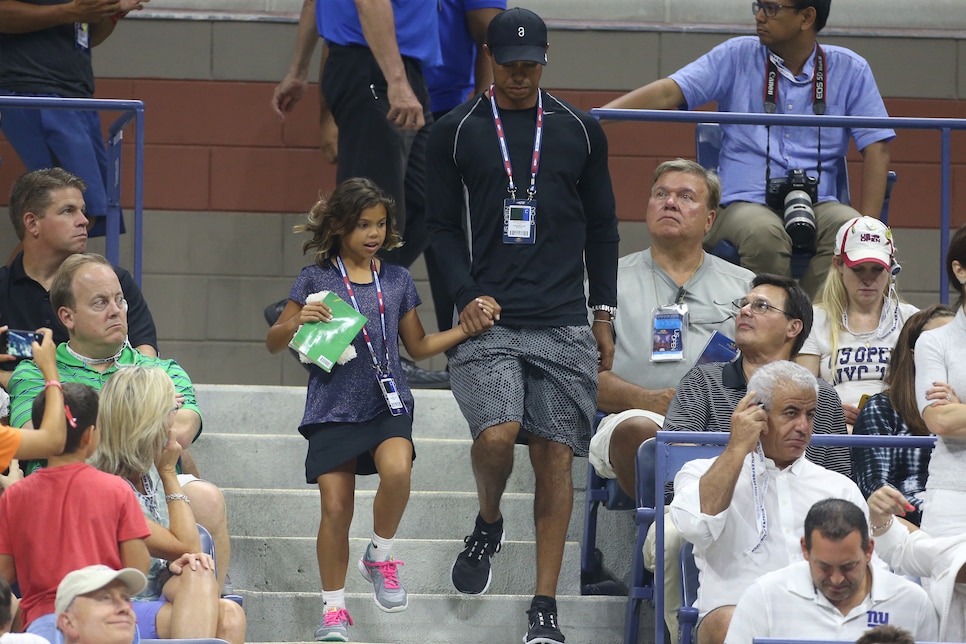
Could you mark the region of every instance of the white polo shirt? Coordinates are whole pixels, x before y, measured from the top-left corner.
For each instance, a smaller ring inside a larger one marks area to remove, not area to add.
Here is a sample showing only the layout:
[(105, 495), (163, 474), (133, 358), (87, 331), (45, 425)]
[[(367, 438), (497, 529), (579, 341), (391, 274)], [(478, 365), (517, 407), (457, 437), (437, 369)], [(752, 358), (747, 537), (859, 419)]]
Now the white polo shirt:
[(937, 641), (939, 624), (935, 609), (923, 588), (886, 570), (884, 566), (870, 566), (868, 574), (872, 575), (872, 587), (862, 602), (844, 615), (814, 586), (808, 562), (801, 561), (765, 575), (749, 587), (738, 602), (724, 644), (749, 644), (755, 638), (819, 639), (855, 641), (866, 629), (886, 624), (909, 630), (917, 641)]
[(819, 466), (802, 457), (783, 470), (777, 469), (773, 461), (765, 459), (764, 474), (760, 462), (756, 465), (759, 489), (766, 487), (764, 498), (766, 537), (759, 546), (760, 535), (752, 482), (752, 454), (745, 457), (729, 508), (715, 516), (700, 512), (699, 481), (716, 459), (693, 460), (685, 464), (675, 478), (675, 497), (670, 506), (670, 517), (682, 536), (694, 545), (694, 555), (700, 582), (696, 605), (701, 616), (717, 607), (736, 604), (744, 591), (763, 574), (802, 560), (800, 542), (806, 514), (814, 503), (832, 497), (851, 501), (868, 514), (866, 501), (855, 483), (847, 477)]

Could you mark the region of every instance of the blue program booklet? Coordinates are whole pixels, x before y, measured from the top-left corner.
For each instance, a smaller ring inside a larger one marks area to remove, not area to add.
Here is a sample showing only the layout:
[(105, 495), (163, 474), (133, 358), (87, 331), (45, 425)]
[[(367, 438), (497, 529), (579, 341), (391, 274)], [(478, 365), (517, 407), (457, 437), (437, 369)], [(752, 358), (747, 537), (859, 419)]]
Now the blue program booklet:
[(739, 352), (734, 340), (716, 331), (714, 331), (696, 363), (697, 365), (719, 362), (731, 362), (738, 356)]

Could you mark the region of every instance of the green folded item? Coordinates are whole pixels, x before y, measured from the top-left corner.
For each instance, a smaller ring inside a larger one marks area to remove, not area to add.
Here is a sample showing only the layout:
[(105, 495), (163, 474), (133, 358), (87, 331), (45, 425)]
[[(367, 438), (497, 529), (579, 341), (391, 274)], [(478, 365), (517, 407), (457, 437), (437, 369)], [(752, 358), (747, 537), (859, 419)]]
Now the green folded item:
[[(316, 364), (328, 373), (337, 362), (343, 363), (355, 356), (354, 350), (350, 351), (352, 341), (368, 319), (333, 292), (327, 291), (321, 299), (330, 308), (333, 318), (328, 322), (312, 322), (303, 324), (289, 343), (289, 347), (298, 352), (303, 362)], [(341, 360), (344, 353), (352, 353)]]

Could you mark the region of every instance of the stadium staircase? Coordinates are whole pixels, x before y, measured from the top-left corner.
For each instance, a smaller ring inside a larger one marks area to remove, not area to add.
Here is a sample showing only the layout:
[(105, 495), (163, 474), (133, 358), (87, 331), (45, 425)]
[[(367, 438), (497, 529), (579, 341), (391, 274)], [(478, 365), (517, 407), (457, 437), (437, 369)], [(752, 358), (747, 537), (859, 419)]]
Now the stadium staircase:
[[(349, 631), (351, 641), (390, 644), (519, 643), (527, 627), (526, 613), (534, 586), (533, 476), (525, 448), (516, 449), (516, 466), (508, 484), (503, 506), (507, 536), (503, 551), (495, 556), (493, 585), (485, 596), (462, 596), (454, 590), (449, 579), (450, 567), (472, 526), (478, 508), (469, 455), (471, 439), (450, 391), (416, 391), (415, 453), (411, 500), (399, 530), (393, 554), (405, 563), (400, 574), (410, 594), (409, 609), (390, 615), (376, 608), (370, 588), (355, 568), (371, 533), (371, 510), (377, 477), (357, 478), (356, 509), (350, 532), (350, 565), (347, 578), (347, 603), (355, 624)], [(232, 538), (231, 578), (236, 593), (243, 595), (248, 621), (247, 642), (311, 642), (323, 608), (314, 546), (320, 510), (318, 489), (304, 484), (305, 440), (296, 432), (304, 404), (304, 387), (197, 385), (197, 397), (204, 414), (204, 433), (191, 449), (203, 475), (221, 487), (226, 497)], [(625, 600), (621, 597), (580, 596), (578, 539), (581, 532), (583, 490), (586, 477), (586, 459), (574, 459), (575, 510), (570, 524), (558, 594), (561, 624), (569, 644), (616, 644), (622, 641)]]

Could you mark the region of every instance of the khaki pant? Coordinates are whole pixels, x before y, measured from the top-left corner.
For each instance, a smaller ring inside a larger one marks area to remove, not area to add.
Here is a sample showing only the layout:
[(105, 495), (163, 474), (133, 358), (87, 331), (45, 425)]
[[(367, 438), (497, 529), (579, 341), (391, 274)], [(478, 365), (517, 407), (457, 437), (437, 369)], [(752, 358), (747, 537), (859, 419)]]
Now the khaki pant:
[[(678, 612), (681, 606), (681, 579), (679, 561), (680, 550), (685, 541), (670, 520), (667, 513), (668, 509), (665, 505), (665, 512), (664, 531), (665, 535), (664, 548), (664, 618), (672, 644), (678, 642)], [(649, 528), (645, 542), (643, 552), (645, 568), (654, 573), (656, 564), (656, 521)], [(656, 594), (661, 589), (655, 589)]]

